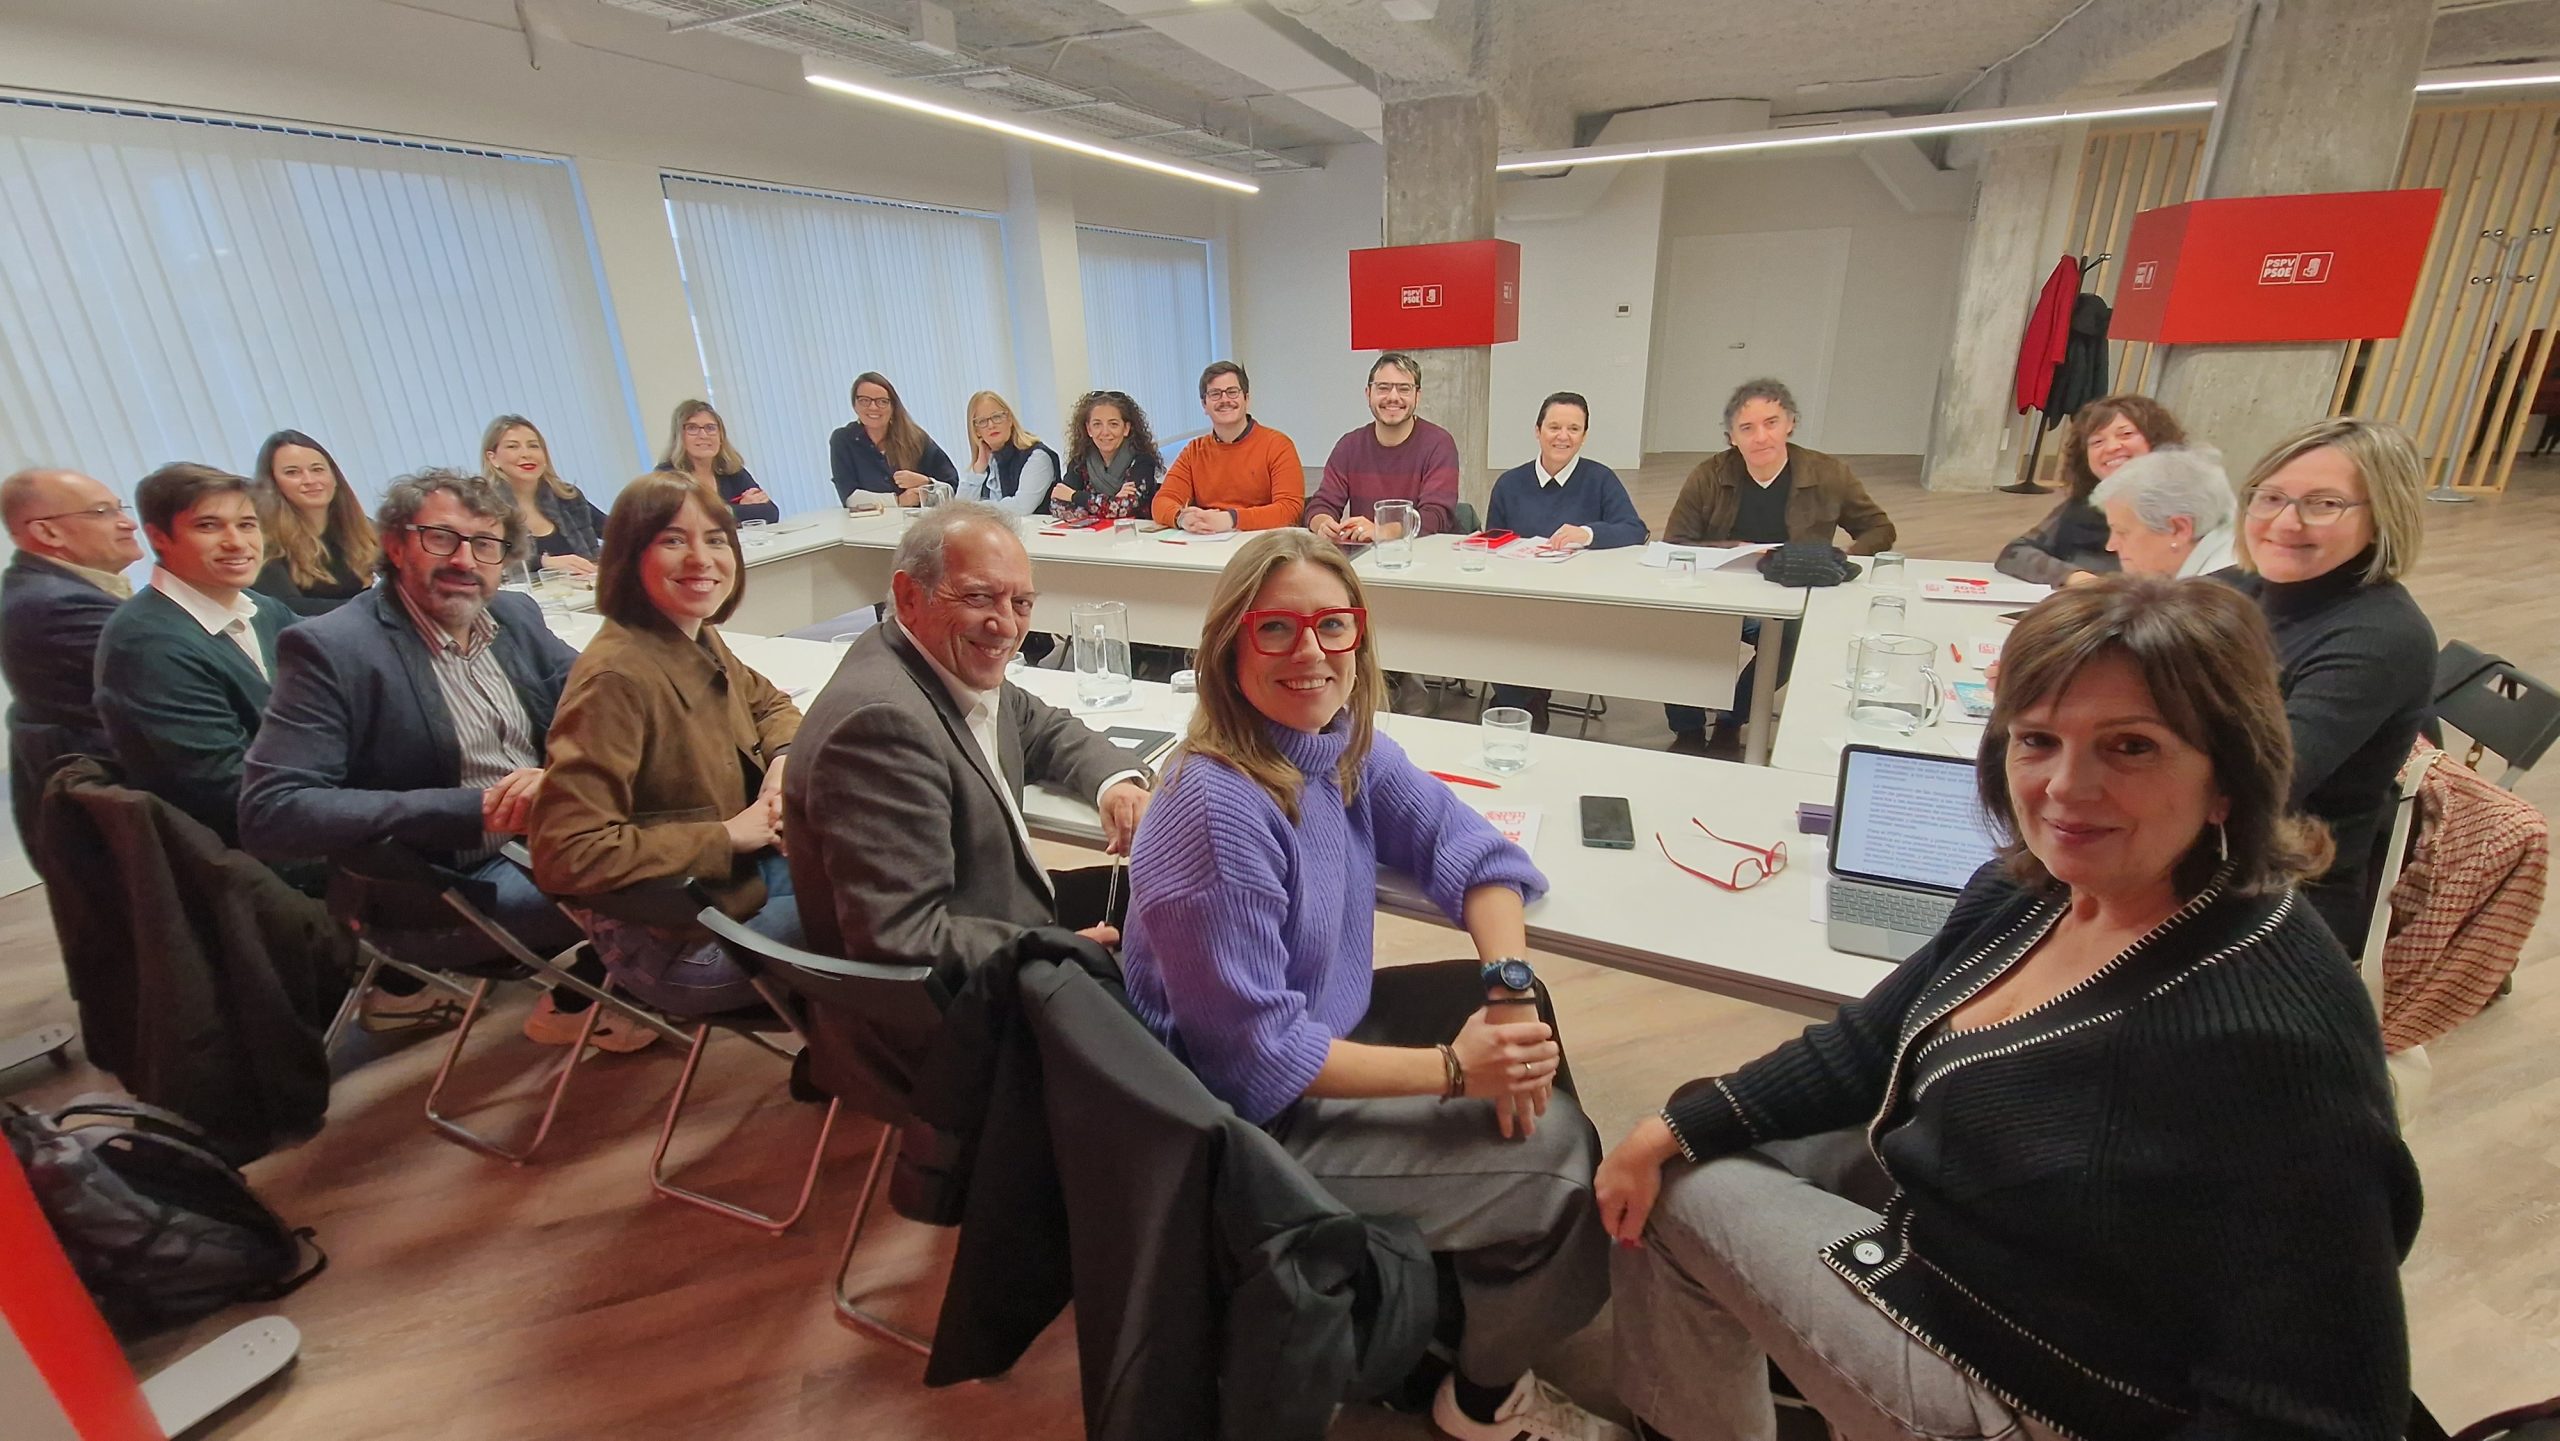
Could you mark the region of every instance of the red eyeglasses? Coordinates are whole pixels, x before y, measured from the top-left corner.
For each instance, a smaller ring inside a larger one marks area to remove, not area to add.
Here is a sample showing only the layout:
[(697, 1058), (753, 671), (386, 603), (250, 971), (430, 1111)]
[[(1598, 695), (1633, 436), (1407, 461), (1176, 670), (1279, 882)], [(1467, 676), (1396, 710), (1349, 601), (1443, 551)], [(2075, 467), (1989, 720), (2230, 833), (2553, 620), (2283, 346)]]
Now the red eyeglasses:
[(1668, 861), (1684, 872), (1725, 890), (1739, 892), (1756, 886), (1787, 867), (1787, 854), (1784, 842), (1765, 848), (1719, 836), (1694, 817), (1691, 824), (1713, 841), (1752, 853), (1737, 860), (1726, 878), (1692, 866), (1672, 855), (1662, 834), (1657, 832), (1657, 843)]
[(1365, 608), (1340, 606), (1307, 613), (1275, 609), (1248, 611), (1243, 618), (1243, 632), (1255, 650), (1266, 656), (1285, 656), (1295, 651), (1304, 632), (1313, 631), (1322, 650), (1329, 654), (1340, 654), (1357, 649), (1365, 629)]

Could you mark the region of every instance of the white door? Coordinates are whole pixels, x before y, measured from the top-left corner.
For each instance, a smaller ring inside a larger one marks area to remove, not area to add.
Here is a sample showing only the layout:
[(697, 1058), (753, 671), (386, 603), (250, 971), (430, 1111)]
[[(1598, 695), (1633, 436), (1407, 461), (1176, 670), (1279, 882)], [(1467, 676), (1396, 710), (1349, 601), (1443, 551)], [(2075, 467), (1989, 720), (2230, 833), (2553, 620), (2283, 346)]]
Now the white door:
[(1721, 408), (1735, 385), (1768, 375), (1789, 385), (1801, 411), (1796, 442), (1821, 449), (1833, 351), (1847, 269), (1850, 232), (1846, 227), (1674, 237), (1668, 246), (1662, 272), (1663, 292), (1651, 370), (1645, 449), (1650, 452), (1711, 451), (1725, 448)]

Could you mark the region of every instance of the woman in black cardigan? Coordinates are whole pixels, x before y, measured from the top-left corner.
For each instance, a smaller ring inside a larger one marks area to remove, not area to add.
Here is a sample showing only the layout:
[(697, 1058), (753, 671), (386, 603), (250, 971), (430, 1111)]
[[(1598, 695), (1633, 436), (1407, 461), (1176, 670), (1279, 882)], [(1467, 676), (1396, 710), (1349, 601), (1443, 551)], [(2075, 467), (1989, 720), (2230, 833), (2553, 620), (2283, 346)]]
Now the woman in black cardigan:
[(2336, 861), (2308, 890), (2309, 898), (2351, 955), (2360, 954), (2369, 929), (2376, 848), (2386, 837), (2397, 776), (2431, 710), (2436, 639), (2425, 613), (2399, 580), (2417, 561), (2424, 525), (2424, 465), (2410, 439), (2395, 427), (2351, 416), (2315, 422), (2284, 438), (2254, 466), (2244, 486), (2237, 570), (2222, 577), (2257, 602), (2271, 627), (2295, 754), (2291, 805), (2328, 825), (2335, 839)]
[(323, 614), (370, 587), (380, 550), (375, 528), (331, 455), (315, 438), (297, 430), (276, 431), (262, 444), (252, 473), (254, 497), (266, 536), (266, 560), (250, 588), (282, 602), (300, 615)]
[(2112, 576), (2049, 598), (2015, 627), (1980, 757), (1981, 803), (2011, 838), (1934, 939), (1865, 997), (1739, 1072), (1686, 1085), (1607, 1157), (1594, 1182), (1604, 1221), (1621, 1244), (1614, 1279), (1619, 1394), (1660, 1437), (1771, 1437), (1764, 1351), (1842, 1435), (2065, 1435), (2097, 1441), (2219, 1436), (2384, 1441), (2401, 1436), (2409, 1407), (2407, 1340), (2397, 1270), (2419, 1221), (2418, 1175), (2397, 1133), (2374, 1012), (2335, 940), (2291, 885), (2326, 861), (2326, 836), (2285, 811), (2290, 748), (2264, 625), (2226, 586)]
[(2160, 448), (2187, 443), (2184, 431), (2168, 410), (2148, 396), (2126, 392), (2091, 401), (2073, 415), (2062, 451), (2065, 495), (2036, 527), (2007, 544), (1994, 562), (1999, 571), (2023, 580), (2048, 585), (2076, 584), (2120, 568), (2108, 547), (2109, 522), (2090, 499), (2098, 484), (2126, 462)]

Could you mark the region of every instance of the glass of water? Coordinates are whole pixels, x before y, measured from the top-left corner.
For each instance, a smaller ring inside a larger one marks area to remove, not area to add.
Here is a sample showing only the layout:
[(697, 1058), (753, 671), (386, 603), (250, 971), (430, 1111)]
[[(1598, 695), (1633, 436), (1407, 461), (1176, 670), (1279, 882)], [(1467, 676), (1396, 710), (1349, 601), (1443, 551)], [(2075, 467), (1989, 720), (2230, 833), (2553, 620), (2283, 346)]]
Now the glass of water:
[(1905, 554), (1885, 550), (1872, 556), (1868, 578), (1871, 588), (1881, 590), (1903, 590), (1908, 588), (1909, 582)]
[(1484, 768), (1498, 774), (1510, 774), (1524, 769), (1528, 764), (1532, 720), (1528, 710), (1516, 707), (1491, 707), (1482, 713), (1481, 722)]
[(1457, 563), (1458, 569), (1463, 572), (1478, 573), (1487, 570), (1491, 551), (1489, 547), (1462, 537), (1456, 545)]
[(1870, 600), (1865, 617), (1864, 633), (1906, 633), (1907, 603), (1905, 596), (1896, 594), (1876, 595)]
[(1419, 527), (1416, 507), (1410, 502), (1399, 500), (1378, 501), (1374, 509), (1377, 539), (1374, 544), (1376, 563), (1380, 570), (1398, 571), (1409, 568), (1413, 563), (1414, 540)]
[(1665, 563), (1669, 582), (1674, 587), (1686, 588), (1696, 586), (1698, 579), (1698, 555), (1694, 550), (1676, 549), (1669, 553)]

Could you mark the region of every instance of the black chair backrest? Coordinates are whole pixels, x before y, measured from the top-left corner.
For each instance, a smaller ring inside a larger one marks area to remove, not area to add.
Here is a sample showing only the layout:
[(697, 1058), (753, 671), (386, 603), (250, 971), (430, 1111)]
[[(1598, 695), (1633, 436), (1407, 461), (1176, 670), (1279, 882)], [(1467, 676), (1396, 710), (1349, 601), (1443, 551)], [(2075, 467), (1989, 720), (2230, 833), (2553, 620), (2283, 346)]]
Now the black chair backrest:
[(2560, 691), (2498, 658), (2459, 641), (2448, 641), (2440, 652), (2436, 669), (2435, 716), (2507, 762), (2509, 769), (2499, 784), (2511, 787), (2560, 737)]
[(381, 841), (330, 858), (327, 903), (332, 918), (355, 933), (454, 931), (467, 923), (443, 898), (447, 890), (457, 890), (467, 902), (485, 913), (494, 906), (494, 888), (487, 883), (435, 865), (414, 850), (397, 842)]
[(938, 994), (929, 965), (901, 966), (835, 958), (797, 948), (761, 935), (713, 906), (703, 906), (696, 919), (746, 971), (769, 979), (810, 1003), (834, 1007), (901, 1029), (927, 1030), (939, 1026), (948, 998)]

